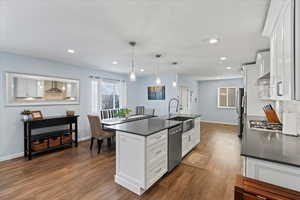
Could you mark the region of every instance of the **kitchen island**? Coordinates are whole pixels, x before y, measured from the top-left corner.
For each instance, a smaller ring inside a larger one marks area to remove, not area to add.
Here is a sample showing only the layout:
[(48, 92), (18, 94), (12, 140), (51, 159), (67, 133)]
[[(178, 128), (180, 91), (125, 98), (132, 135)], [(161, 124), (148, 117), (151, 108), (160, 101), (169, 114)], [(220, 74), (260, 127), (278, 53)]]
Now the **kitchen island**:
[[(169, 143), (168, 138), (168, 131), (177, 127), (182, 126), (182, 122), (173, 120), (166, 117), (155, 117), (153, 118), (147, 119), (110, 126), (108, 128), (116, 130), (116, 167), (115, 182), (135, 193), (141, 195), (154, 184), (164, 175), (168, 172), (168, 147)], [(200, 115), (191, 115), (189, 116), (195, 120), (195, 127), (188, 131), (190, 144), (188, 149), (191, 150), (200, 142)], [(173, 118), (178, 115), (170, 117)], [(181, 135), (184, 137), (185, 133)], [(194, 136), (192, 138), (192, 132)], [(186, 149), (180, 151), (186, 151)]]
[[(300, 191), (300, 137), (296, 137), (285, 135), (279, 132), (261, 131), (255, 130), (248, 127), (248, 120), (245, 125), (243, 134), (241, 155), (244, 156), (244, 163), (243, 172), (244, 176), (266, 182), (293, 190)], [(254, 119), (262, 119), (259, 117), (248, 117), (247, 120)]]

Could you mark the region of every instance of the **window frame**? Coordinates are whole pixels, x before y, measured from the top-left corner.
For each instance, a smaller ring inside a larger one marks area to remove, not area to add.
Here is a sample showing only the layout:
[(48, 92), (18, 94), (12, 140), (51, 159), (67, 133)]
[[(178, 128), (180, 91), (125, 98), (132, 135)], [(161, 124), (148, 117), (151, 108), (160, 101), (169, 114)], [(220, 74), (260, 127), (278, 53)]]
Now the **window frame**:
[[(237, 96), (237, 89), (239, 88), (235, 87), (219, 87), (217, 91), (217, 96), (218, 100), (217, 101), (217, 108), (222, 109), (236, 109), (237, 100), (236, 102)], [(235, 94), (234, 98), (235, 100), (235, 106), (228, 106), (228, 102), (229, 97), (228, 92), (229, 89), (235, 89)], [(226, 89), (226, 104), (227, 106), (220, 106), (220, 90), (222, 89)]]
[[(100, 93), (101, 97), (99, 98), (100, 104), (99, 102), (100, 106), (100, 110), (109, 110), (120, 109), (120, 98), (121, 94), (120, 93), (122, 91), (119, 91), (119, 94), (118, 93), (117, 91), (118, 87), (121, 87), (117, 85), (120, 84), (119, 81), (113, 81), (102, 79), (101, 82), (100, 87), (99, 89), (101, 90), (104, 84), (107, 83), (113, 84), (113, 108), (107, 108), (105, 109), (103, 108), (102, 99), (103, 101), (102, 97), (103, 93), (101, 91)], [(119, 108), (116, 108), (116, 95), (118, 94), (119, 97)]]

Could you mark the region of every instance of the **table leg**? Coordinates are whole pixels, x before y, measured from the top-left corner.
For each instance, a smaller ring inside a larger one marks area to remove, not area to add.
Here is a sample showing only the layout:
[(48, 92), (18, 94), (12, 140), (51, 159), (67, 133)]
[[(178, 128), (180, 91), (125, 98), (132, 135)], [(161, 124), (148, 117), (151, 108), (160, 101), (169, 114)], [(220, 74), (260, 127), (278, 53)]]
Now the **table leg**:
[(31, 139), (31, 129), (29, 124), (28, 131), (28, 143), (27, 141), (28, 145), (28, 160), (31, 160), (32, 158), (32, 154)]
[(78, 121), (76, 118), (75, 125), (75, 147), (78, 147)]
[(28, 157), (27, 156), (28, 144), (28, 140), (27, 135), (28, 137), (27, 130), (27, 122), (24, 122), (24, 158)]

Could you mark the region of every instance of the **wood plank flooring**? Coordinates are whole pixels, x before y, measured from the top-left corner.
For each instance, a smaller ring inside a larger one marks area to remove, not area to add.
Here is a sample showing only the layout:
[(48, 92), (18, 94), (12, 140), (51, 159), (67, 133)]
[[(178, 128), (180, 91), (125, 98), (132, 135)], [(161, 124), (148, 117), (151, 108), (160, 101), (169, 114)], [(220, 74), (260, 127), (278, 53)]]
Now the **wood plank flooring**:
[(241, 170), (240, 143), (237, 132), (238, 127), (205, 123), (201, 123), (201, 142), (191, 153), (187, 155), (182, 163), (170, 174), (165, 176), (141, 197), (134, 194), (114, 183), (115, 163), (115, 150), (105, 147), (99, 156), (96, 152), (96, 146), (93, 152), (89, 152), (89, 142), (81, 142), (78, 148), (69, 149), (37, 157), (34, 157), (32, 161), (26, 161), (22, 158), (15, 159), (10, 161), (0, 162), (0, 200), (7, 200), (71, 200), (133, 200), (137, 199), (152, 200), (233, 200), (233, 188), (236, 174), (240, 174)]

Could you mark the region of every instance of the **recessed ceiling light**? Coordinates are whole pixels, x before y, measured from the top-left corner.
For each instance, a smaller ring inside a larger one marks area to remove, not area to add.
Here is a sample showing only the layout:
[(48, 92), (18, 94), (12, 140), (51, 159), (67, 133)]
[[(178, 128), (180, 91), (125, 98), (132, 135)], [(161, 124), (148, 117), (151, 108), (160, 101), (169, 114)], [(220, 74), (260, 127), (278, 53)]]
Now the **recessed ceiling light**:
[(117, 65), (118, 63), (118, 61), (112, 61), (112, 64)]
[(227, 57), (223, 56), (225, 57), (220, 57), (220, 60), (224, 61), (227, 60)]
[(67, 52), (71, 54), (74, 54), (75, 52), (76, 51), (72, 49), (68, 49)]
[(145, 70), (144, 69), (140, 69), (140, 72), (144, 72)]
[(210, 40), (209, 38), (209, 43), (212, 44), (218, 43), (220, 41), (216, 38), (211, 38)]
[(227, 70), (233, 69), (230, 67), (226, 67)]

